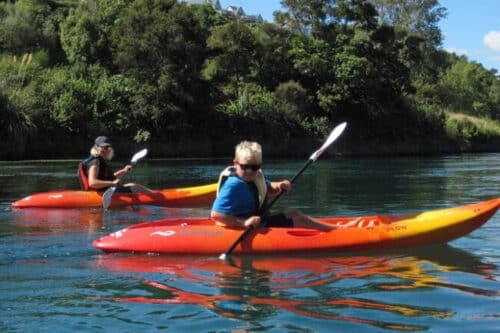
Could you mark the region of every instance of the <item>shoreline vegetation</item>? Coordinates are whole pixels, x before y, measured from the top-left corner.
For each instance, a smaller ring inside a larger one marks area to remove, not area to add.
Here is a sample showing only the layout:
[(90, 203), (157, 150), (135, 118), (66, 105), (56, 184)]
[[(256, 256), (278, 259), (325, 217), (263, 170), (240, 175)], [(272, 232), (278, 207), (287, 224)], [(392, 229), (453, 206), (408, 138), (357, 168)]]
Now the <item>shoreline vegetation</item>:
[(95, 137), (101, 135), (111, 136), (120, 155), (148, 147), (152, 157), (227, 157), (241, 139), (254, 140), (262, 143), (268, 157), (305, 157), (339, 122), (348, 121), (348, 127), (331, 154), (374, 156), (449, 154), (467, 152), (500, 152), (500, 73), (441, 48), (442, 35), (437, 23), (448, 13), (438, 0), (427, 1), (416, 9), (403, 0), (283, 1), (283, 10), (275, 13), (273, 22), (251, 21), (235, 12), (220, 9), (218, 1), (193, 4), (171, 0), (62, 1), (54, 0), (19, 0), (0, 3), (0, 160), (79, 158), (86, 156)]

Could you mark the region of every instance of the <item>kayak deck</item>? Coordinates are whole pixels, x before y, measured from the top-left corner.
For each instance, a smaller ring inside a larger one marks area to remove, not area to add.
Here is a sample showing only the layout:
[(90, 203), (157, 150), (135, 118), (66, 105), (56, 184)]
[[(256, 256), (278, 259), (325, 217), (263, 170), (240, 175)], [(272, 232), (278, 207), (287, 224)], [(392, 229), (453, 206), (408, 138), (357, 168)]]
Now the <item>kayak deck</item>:
[[(158, 190), (155, 194), (133, 193), (121, 193), (115, 192), (112, 198), (110, 207), (120, 207), (134, 205), (148, 205), (178, 207), (206, 207), (214, 200), (217, 184), (214, 183), (206, 185)], [(12, 207), (17, 208), (79, 208), (102, 207), (103, 203), (102, 197), (103, 191), (73, 191), (63, 190), (59, 191), (44, 192), (31, 195), (12, 203)]]
[[(347, 217), (327, 217), (318, 219), (332, 225), (333, 229), (329, 231), (299, 228), (259, 228), (251, 232), (234, 250), (234, 254), (283, 253), (293, 252), (298, 253), (328, 251), (350, 251), (410, 247), (447, 242), (467, 234), (478, 228), (494, 215), (500, 205), (500, 198), (478, 203), (451, 208), (430, 211), (417, 214), (399, 215)], [(225, 252), (244, 230), (239, 228), (227, 228), (214, 225), (214, 221), (207, 218), (176, 218), (138, 224), (118, 231), (94, 241), (93, 246), (106, 252), (128, 252), (178, 254), (208, 254), (213, 255)]]

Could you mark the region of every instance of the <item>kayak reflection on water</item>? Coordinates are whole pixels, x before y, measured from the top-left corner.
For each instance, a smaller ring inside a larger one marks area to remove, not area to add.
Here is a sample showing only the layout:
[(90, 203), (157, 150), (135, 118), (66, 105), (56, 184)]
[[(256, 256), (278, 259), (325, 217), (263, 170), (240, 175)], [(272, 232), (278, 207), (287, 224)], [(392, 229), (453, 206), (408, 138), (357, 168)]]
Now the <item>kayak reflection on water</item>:
[[(121, 295), (116, 296), (116, 287), (100, 299), (118, 302), (132, 302), (162, 304), (187, 304), (200, 305), (225, 317), (256, 321), (271, 317), (279, 311), (287, 311), (307, 317), (358, 323), (389, 329), (410, 330), (426, 330), (425, 326), (405, 324), (405, 317), (427, 316), (445, 318), (453, 316), (453, 312), (436, 302), (428, 306), (388, 303), (384, 294), (428, 288), (448, 288), (488, 296), (498, 296), (498, 291), (481, 289), (442, 280), (441, 273), (452, 271), (464, 271), (490, 278), (495, 268), (483, 263), (466, 252), (447, 246), (438, 246), (409, 252), (384, 253), (379, 255), (335, 256), (253, 257), (248, 256), (232, 258), (231, 265), (214, 258), (183, 256), (178, 257), (162, 256), (134, 256), (119, 254), (99, 255), (93, 264), (101, 269), (127, 274), (134, 273), (140, 280), (139, 285), (135, 285)], [(370, 317), (369, 311), (366, 317), (352, 314), (352, 308), (392, 313), (391, 319), (399, 316), (401, 322), (378, 320), (385, 317), (380, 315)], [(197, 290), (192, 290), (192, 285), (198, 285)], [(138, 296), (137, 289), (142, 290)]]
[[(105, 228), (112, 228), (128, 226), (140, 220), (144, 221), (164, 218), (184, 216), (186, 213), (186, 208), (178, 208), (147, 206), (127, 206), (105, 211), (101, 208), (83, 208), (75, 209), (53, 208), (49, 209), (45, 208), (34, 208), (12, 209), (12, 215), (17, 227), (26, 230), (23, 234), (31, 236), (56, 235), (60, 235), (76, 233), (85, 233), (91, 235), (99, 234)], [(195, 208), (189, 209), (189, 214), (193, 216), (202, 216), (206, 215), (206, 210)]]

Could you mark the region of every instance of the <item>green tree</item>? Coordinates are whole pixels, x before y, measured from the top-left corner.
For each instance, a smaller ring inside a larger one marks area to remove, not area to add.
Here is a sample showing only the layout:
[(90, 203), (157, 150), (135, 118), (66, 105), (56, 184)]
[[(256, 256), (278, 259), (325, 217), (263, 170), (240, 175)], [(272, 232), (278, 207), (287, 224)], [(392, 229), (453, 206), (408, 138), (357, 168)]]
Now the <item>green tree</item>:
[(497, 118), (500, 106), (498, 104), (498, 93), (499, 79), (492, 73), (486, 70), (479, 64), (462, 59), (451, 66), (449, 70), (444, 73), (439, 83), (443, 93), (443, 103), (451, 108), (451, 110), (484, 117)]
[(14, 141), (20, 138), (24, 138), (33, 133), (34, 129), (34, 125), (26, 114), (20, 112), (11, 104), (9, 99), (4, 94), (0, 93), (0, 139), (5, 142), (6, 141)]
[(301, 81), (305, 82), (305, 86), (314, 91), (318, 90), (322, 84), (334, 77), (335, 73), (331, 63), (334, 58), (335, 60), (335, 50), (324, 40), (312, 37), (304, 36), (296, 36), (291, 41), (291, 48), (289, 52), (293, 67), (300, 75)]
[(52, 10), (48, 2), (33, 0), (22, 0), (13, 2), (0, 2), (0, 52), (3, 52), (14, 55), (19, 55), (45, 49), (49, 50), (53, 50), (57, 48), (57, 32), (54, 24), (55, 20), (51, 19)]
[(496, 78), (492, 84), (490, 88), (489, 96), (489, 100), (492, 106), (490, 113), (493, 119), (499, 121), (500, 121), (500, 78), (495, 74), (497, 73), (492, 73)]
[(291, 47), (289, 41), (292, 35), (288, 30), (283, 29), (276, 25), (264, 23), (265, 24), (257, 24), (251, 27), (253, 33), (256, 39), (255, 52), (254, 60), (251, 64), (252, 78), (260, 85), (272, 91), (280, 84), (297, 78), (298, 73), (294, 70), (289, 51)]
[(373, 6), (369, 3), (363, 0), (283, 0), (282, 5), (288, 11), (274, 13), (278, 24), (302, 35), (308, 35), (326, 40), (333, 45), (337, 33), (341, 31), (345, 33), (355, 27), (361, 27), (365, 29), (373, 29), (376, 24), (375, 15), (377, 14)]
[(375, 7), (379, 15), (379, 19), (382, 23), (393, 26), (406, 28), (410, 32), (416, 32), (422, 35), (432, 46), (437, 47), (442, 43), (442, 34), (438, 25), (439, 21), (447, 16), (447, 12), (446, 8), (440, 6), (439, 0), (369, 0)]
[(413, 81), (415, 81), (417, 85), (429, 83), (436, 84), (444, 62), (443, 54), (437, 48), (442, 44), (442, 34), (438, 24), (440, 20), (447, 16), (447, 12), (446, 8), (440, 6), (439, 0), (369, 0), (375, 7), (378, 13), (379, 23), (394, 27), (400, 36), (399, 39), (404, 40), (404, 49), (399, 58), (410, 68)]
[(97, 18), (93, 13), (85, 12), (81, 10), (73, 10), (62, 24), (61, 27), (61, 39), (62, 47), (66, 54), (67, 59), (71, 63), (75, 63), (82, 62), (91, 64), (96, 62), (100, 59), (102, 55), (99, 49), (98, 44), (100, 38), (98, 29)]
[(404, 94), (412, 91), (408, 68), (399, 59), (403, 46), (392, 28), (385, 26), (377, 26), (374, 22), (375, 12), (363, 2), (355, 1), (341, 1), (338, 6), (330, 8), (330, 15), (335, 14), (337, 22), (349, 22), (339, 28), (334, 42), (319, 38), (304, 36), (294, 39), (291, 51), (294, 66), (306, 79), (305, 86), (316, 92), (318, 105), (324, 110), (330, 113), (340, 109), (350, 108), (361, 109), (356, 105), (365, 105), (368, 113), (378, 112), (397, 100)]
[(115, 0), (99, 1), (91, 0), (82, 3), (76, 8), (71, 10), (65, 19), (61, 24), (61, 34), (60, 32), (62, 46), (70, 63), (74, 63), (81, 62), (90, 64), (99, 63), (109, 67), (112, 65), (111, 50), (111, 46), (109, 38), (112, 28), (116, 22), (119, 14), (132, 0)]
[(327, 12), (329, 8), (336, 3), (336, 0), (282, 0), (281, 4), (285, 11), (278, 11), (273, 14), (277, 23), (277, 24), (301, 35), (306, 35), (310, 34), (315, 37), (320, 37), (324, 26), (328, 23), (327, 18)]
[(68, 133), (86, 133), (92, 118), (93, 84), (84, 77), (82, 70), (76, 67), (71, 67), (65, 66), (47, 70), (45, 76), (38, 78), (36, 93), (41, 96), (36, 103), (33, 118), (38, 127), (46, 133), (52, 130)]
[(301, 110), (300, 108), (307, 105), (307, 98), (304, 89), (298, 84), (294, 82), (289, 82), (280, 85), (274, 93), (254, 83), (243, 83), (240, 88), (239, 93), (235, 98), (229, 100), (225, 103), (220, 105), (220, 110), (229, 116), (231, 121), (232, 130), (243, 136), (259, 139), (272, 139), (279, 138), (282, 140), (288, 138), (293, 135), (304, 135), (304, 133), (313, 133), (320, 132), (324, 134), (324, 128), (314, 128), (306, 108)]
[(133, 78), (122, 75), (114, 75), (110, 74), (104, 68), (94, 65), (93, 67), (92, 80), (94, 87), (93, 94), (92, 127), (97, 133), (107, 131), (114, 133), (129, 133), (135, 136), (134, 127), (134, 120), (130, 111), (133, 99), (135, 95), (138, 84)]
[(194, 14), (196, 18), (200, 23), (201, 28), (205, 31), (205, 34), (207, 37), (211, 29), (215, 26), (223, 25), (228, 23), (228, 18), (215, 10), (212, 5), (206, 4), (194, 4), (189, 6)]
[(31, 53), (26, 53), (21, 57), (4, 55), (0, 57), (0, 90), (2, 97), (2, 121), (1, 130), (5, 136), (11, 139), (18, 138), (26, 139), (27, 137), (35, 134), (37, 125), (30, 113), (32, 98), (31, 100), (32, 80), (38, 76), (41, 69), (40, 65), (47, 62), (45, 52), (39, 51), (33, 54)]
[(251, 74), (251, 69), (255, 59), (257, 42), (255, 36), (247, 24), (239, 21), (232, 21), (224, 25), (215, 27), (207, 40), (207, 46), (209, 50), (213, 55), (207, 61), (203, 70), (204, 78), (217, 84), (221, 84), (226, 88), (225, 95), (238, 95), (238, 91), (242, 83), (248, 79)]
[[(202, 112), (206, 107), (206, 88), (200, 77), (200, 72), (206, 56), (205, 42), (206, 35), (197, 18), (196, 9), (184, 4), (179, 4), (174, 0), (137, 0), (130, 4), (120, 15), (112, 33), (112, 43), (114, 51), (114, 61), (120, 72), (131, 77), (143, 86), (137, 92), (134, 114), (143, 109), (144, 118), (156, 119), (150, 125), (156, 127), (144, 129), (154, 133), (167, 135), (163, 128), (174, 129), (183, 132), (187, 125), (196, 123), (205, 116)], [(139, 101), (146, 104), (138, 105)]]
[(347, 120), (355, 130), (350, 138), (362, 143), (375, 138), (382, 140), (409, 140), (412, 144), (422, 137), (434, 139), (445, 135), (454, 142), (466, 143), (469, 148), (497, 137), (500, 113), (500, 80), (495, 71), (488, 71), (478, 64), (439, 49), (441, 35), (437, 24), (447, 13), (436, 0), (283, 0), (285, 11), (275, 13), (276, 24), (244, 22), (217, 12), (209, 5), (191, 5), (175, 0), (111, 0), (67, 1), (19, 0), (0, 2), (0, 137), (30, 147), (26, 140), (31, 137), (40, 144), (60, 141), (62, 137), (78, 141), (102, 133), (132, 137), (139, 142), (210, 138), (217, 142), (230, 132), (257, 139), (287, 138), (326, 135), (333, 121)]
[(318, 114), (313, 106), (312, 99), (308, 94), (307, 90), (299, 83), (294, 81), (289, 81), (280, 84), (275, 90), (275, 94), (277, 114), (283, 118), (286, 128), (289, 135), (296, 135), (300, 137), (306, 135), (310, 135), (314, 137), (319, 137), (327, 135), (329, 128), (329, 122), (326, 116)]

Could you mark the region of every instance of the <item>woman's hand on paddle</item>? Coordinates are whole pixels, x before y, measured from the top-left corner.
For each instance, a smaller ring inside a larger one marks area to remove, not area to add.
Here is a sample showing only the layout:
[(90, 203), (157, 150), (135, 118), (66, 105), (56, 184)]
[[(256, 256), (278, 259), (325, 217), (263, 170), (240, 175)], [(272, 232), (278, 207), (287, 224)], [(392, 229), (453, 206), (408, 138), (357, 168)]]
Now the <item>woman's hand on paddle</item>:
[(120, 179), (128, 172), (132, 169), (132, 165), (128, 164), (123, 168), (114, 173), (115, 177), (119, 179)]
[(252, 216), (248, 218), (247, 218), (244, 223), (244, 226), (248, 228), (249, 227), (256, 227), (260, 224), (261, 220), (261, 217), (259, 216)]
[(132, 165), (128, 164), (121, 170), (125, 173), (128, 172), (132, 169)]

